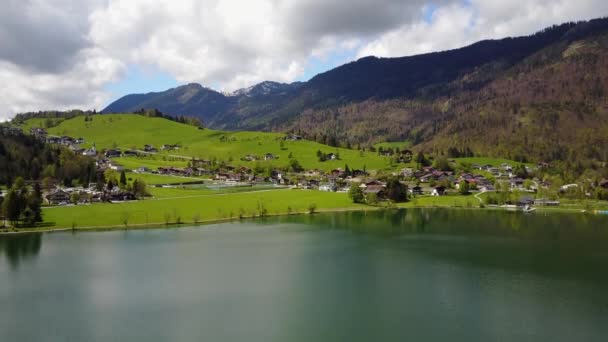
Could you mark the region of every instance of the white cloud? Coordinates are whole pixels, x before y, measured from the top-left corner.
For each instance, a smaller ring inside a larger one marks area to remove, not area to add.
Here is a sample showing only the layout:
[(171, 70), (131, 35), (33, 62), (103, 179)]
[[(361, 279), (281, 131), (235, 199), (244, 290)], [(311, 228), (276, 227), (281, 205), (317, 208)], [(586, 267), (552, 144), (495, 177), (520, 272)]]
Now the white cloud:
[(390, 30), (369, 42), (360, 49), (358, 55), (360, 57), (371, 55), (386, 57), (396, 57), (457, 48), (485, 39), (493, 39), (530, 34), (552, 25), (570, 21), (579, 21), (608, 15), (608, 2), (601, 0), (581, 0), (577, 1), (563, 0), (510, 1), (499, 0), (471, 0), (466, 3), (458, 3), (448, 4), (437, 8), (429, 22), (421, 19), (413, 23), (406, 23), (394, 29)]
[[(125, 75), (126, 64), (149, 65), (176, 78), (180, 83), (195, 82), (228, 91), (266, 80), (289, 82), (301, 77), (312, 59), (322, 61), (345, 51), (358, 51), (358, 55), (400, 56), (459, 47), (481, 39), (527, 34), (552, 24), (595, 17), (608, 14), (608, 2), (601, 0), (558, 1), (540, 0), (529, 1), (475, 0), (464, 2), (460, 0), (345, 0), (337, 1), (315, 0), (205, 0), (160, 0), (152, 2), (145, 0), (5, 0), (0, 17), (0, 119), (20, 111), (77, 107), (99, 109), (110, 100), (103, 86)], [(436, 8), (431, 21), (424, 21), (423, 14), (431, 2)]]

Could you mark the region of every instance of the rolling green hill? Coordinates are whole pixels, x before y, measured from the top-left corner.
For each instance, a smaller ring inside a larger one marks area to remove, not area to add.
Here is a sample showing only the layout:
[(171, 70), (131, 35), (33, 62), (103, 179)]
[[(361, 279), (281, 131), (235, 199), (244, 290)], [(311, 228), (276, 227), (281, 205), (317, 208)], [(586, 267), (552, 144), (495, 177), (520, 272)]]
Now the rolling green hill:
[[(258, 161), (264, 165), (284, 166), (288, 165), (290, 153), (306, 170), (315, 168), (326, 170), (344, 167), (346, 163), (351, 168), (374, 170), (391, 168), (389, 159), (373, 153), (333, 147), (305, 140), (293, 141), (284, 141), (285, 134), (257, 132), (227, 132), (208, 129), (202, 129), (160, 118), (152, 118), (130, 114), (106, 114), (89, 116), (89, 121), (85, 121), (85, 117), (78, 117), (66, 120), (47, 130), (52, 135), (65, 135), (84, 138), (86, 147), (95, 144), (98, 150), (115, 147), (126, 149), (142, 149), (146, 143), (158, 148), (165, 144), (180, 144), (180, 150), (162, 151), (155, 155), (141, 158), (120, 158), (129, 168), (140, 164), (155, 167), (162, 165), (185, 165), (185, 160), (178, 157), (194, 157), (204, 159), (216, 159), (231, 164), (252, 167), (258, 162), (254, 161), (241, 161), (242, 156), (250, 154), (261, 157), (268, 152), (273, 154), (279, 158), (273, 161)], [(338, 153), (341, 160), (318, 161), (317, 150), (327, 153)], [(32, 126), (29, 120), (24, 123), (27, 128)]]

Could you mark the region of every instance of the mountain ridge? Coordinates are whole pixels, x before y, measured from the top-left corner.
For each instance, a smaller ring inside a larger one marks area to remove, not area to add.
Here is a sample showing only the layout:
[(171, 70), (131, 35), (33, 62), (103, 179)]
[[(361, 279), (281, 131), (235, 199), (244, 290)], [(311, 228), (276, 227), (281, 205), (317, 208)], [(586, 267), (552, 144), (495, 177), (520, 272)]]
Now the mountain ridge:
[[(543, 150), (531, 148), (517, 141), (524, 140), (523, 132), (529, 135), (534, 131), (547, 141), (554, 141), (551, 130), (542, 130), (542, 119), (549, 110), (562, 119), (556, 121), (555, 131), (566, 130), (560, 125), (581, 126), (591, 130), (594, 137), (602, 126), (586, 127), (592, 116), (601, 121), (606, 118), (608, 110), (604, 106), (608, 84), (608, 37), (608, 19), (602, 18), (588, 21), (555, 25), (528, 36), (481, 41), (458, 49), (394, 58), (364, 57), (317, 75), (306, 82), (283, 85), (280, 91), (262, 91), (254, 94), (247, 92), (275, 82), (263, 82), (229, 96), (203, 87), (186, 97), (179, 87), (151, 95), (128, 95), (111, 104), (103, 112), (116, 112), (153, 106), (168, 114), (198, 116), (208, 127), (235, 130), (293, 131), (320, 142), (338, 145), (370, 144), (379, 141), (409, 140), (426, 149), (470, 148), (488, 154), (505, 152), (505, 146), (489, 150), (482, 142), (501, 135), (500, 145), (507, 141), (515, 148), (535, 159), (562, 157), (572, 152), (572, 146), (558, 147), (569, 152), (557, 151), (551, 146), (545, 146)], [(523, 127), (509, 135), (499, 132), (516, 121)], [(470, 127), (469, 121), (484, 125), (485, 133)]]

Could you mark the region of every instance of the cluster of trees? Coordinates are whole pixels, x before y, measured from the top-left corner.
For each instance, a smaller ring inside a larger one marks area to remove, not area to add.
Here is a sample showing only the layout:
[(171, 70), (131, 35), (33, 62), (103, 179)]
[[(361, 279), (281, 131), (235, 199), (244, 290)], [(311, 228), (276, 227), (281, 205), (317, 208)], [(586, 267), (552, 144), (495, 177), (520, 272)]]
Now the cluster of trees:
[(143, 108), (139, 110), (132, 113), (140, 115), (147, 117), (157, 117), (162, 118), (180, 123), (194, 126), (200, 128), (204, 128), (203, 122), (199, 118), (191, 116), (183, 116), (185, 115), (174, 116), (168, 115), (163, 113), (157, 109), (143, 109)]
[[(394, 203), (404, 202), (408, 201), (407, 186), (401, 183), (398, 179), (393, 177), (389, 179), (386, 184), (384, 197)], [(353, 182), (350, 187), (348, 194), (349, 198), (355, 203), (365, 203), (373, 205), (377, 203), (379, 199), (376, 194), (373, 193), (365, 194), (359, 183)]]
[(124, 170), (119, 173), (111, 169), (106, 169), (103, 173), (99, 173), (96, 186), (98, 191), (106, 190), (111, 191), (116, 187), (120, 188), (122, 190), (131, 192), (138, 198), (149, 196), (149, 192), (147, 190), (147, 185), (144, 180), (137, 178), (131, 181), (128, 179)]
[(0, 207), (2, 216), (14, 226), (20, 225), (29, 226), (33, 226), (42, 221), (42, 213), (41, 209), (42, 201), (42, 191), (39, 183), (34, 183), (31, 192), (26, 186), (22, 177), (17, 177), (13, 184), (4, 197), (0, 197)]
[(11, 186), (17, 177), (21, 177), (26, 180), (42, 180), (47, 184), (58, 183), (67, 186), (72, 186), (78, 184), (84, 185), (96, 180), (96, 172), (95, 161), (89, 157), (75, 154), (65, 147), (48, 145), (32, 136), (21, 133), (0, 130), (0, 184)]

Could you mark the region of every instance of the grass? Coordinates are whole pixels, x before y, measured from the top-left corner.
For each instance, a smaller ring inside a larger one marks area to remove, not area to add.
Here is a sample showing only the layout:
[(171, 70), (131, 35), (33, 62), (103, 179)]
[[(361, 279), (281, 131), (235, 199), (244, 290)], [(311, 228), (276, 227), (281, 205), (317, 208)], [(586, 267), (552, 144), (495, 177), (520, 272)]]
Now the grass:
[(465, 163), (482, 165), (486, 165), (499, 166), (504, 163), (510, 164), (513, 167), (520, 164), (529, 165), (534, 165), (529, 163), (522, 163), (515, 161), (507, 159), (499, 158), (477, 157), (468, 157), (464, 158), (453, 158), (457, 163), (461, 164)]
[(162, 184), (178, 184), (190, 182), (201, 181), (205, 179), (198, 177), (181, 177), (166, 175), (161, 175), (146, 173), (140, 173), (126, 172), (126, 176), (128, 180), (132, 180), (139, 179), (143, 180), (147, 185)]
[(460, 195), (452, 194), (454, 195), (438, 196), (420, 196), (411, 198), (409, 202), (401, 203), (397, 205), (400, 207), (406, 208), (409, 207), (479, 207), (480, 202), (472, 195)]
[(413, 144), (409, 141), (402, 141), (400, 142), (385, 142), (373, 144), (376, 149), (378, 149), (381, 147), (384, 149), (392, 148), (393, 149), (399, 149), (401, 150), (410, 148)]
[(240, 216), (259, 216), (264, 213), (268, 215), (283, 214), (299, 212), (307, 212), (311, 204), (315, 204), (319, 211), (345, 208), (356, 209), (366, 206), (351, 203), (346, 194), (303, 190), (272, 190), (255, 192), (218, 195), (201, 195), (197, 197), (183, 198), (173, 198), (137, 201), (124, 203), (87, 205), (45, 208), (43, 212), (45, 222), (51, 222), (54, 228), (126, 226), (140, 224), (193, 223), (206, 221), (236, 218)]
[[(390, 169), (389, 159), (375, 153), (332, 147), (307, 140), (295, 141), (283, 141), (284, 134), (257, 132), (227, 132), (208, 129), (199, 130), (195, 127), (160, 118), (150, 118), (131, 114), (91, 115), (92, 121), (84, 121), (84, 117), (76, 117), (62, 122), (58, 125), (49, 129), (49, 134), (84, 137), (88, 147), (94, 143), (98, 149), (115, 147), (141, 149), (146, 143), (158, 148), (164, 144), (179, 144), (183, 147), (177, 151), (163, 152), (149, 160), (144, 158), (138, 159), (128, 166), (129, 160), (120, 159), (128, 167), (170, 165), (185, 164), (186, 161), (165, 160), (161, 158), (170, 159), (170, 155), (223, 160), (231, 164), (252, 167), (256, 162), (241, 161), (240, 158), (248, 154), (262, 156), (268, 152), (280, 157), (276, 160), (259, 162), (265, 165), (282, 166), (288, 165), (290, 152), (304, 168), (329, 170), (347, 165), (351, 168), (374, 170)], [(318, 150), (327, 153), (339, 153), (341, 160), (319, 162), (316, 154)]]

